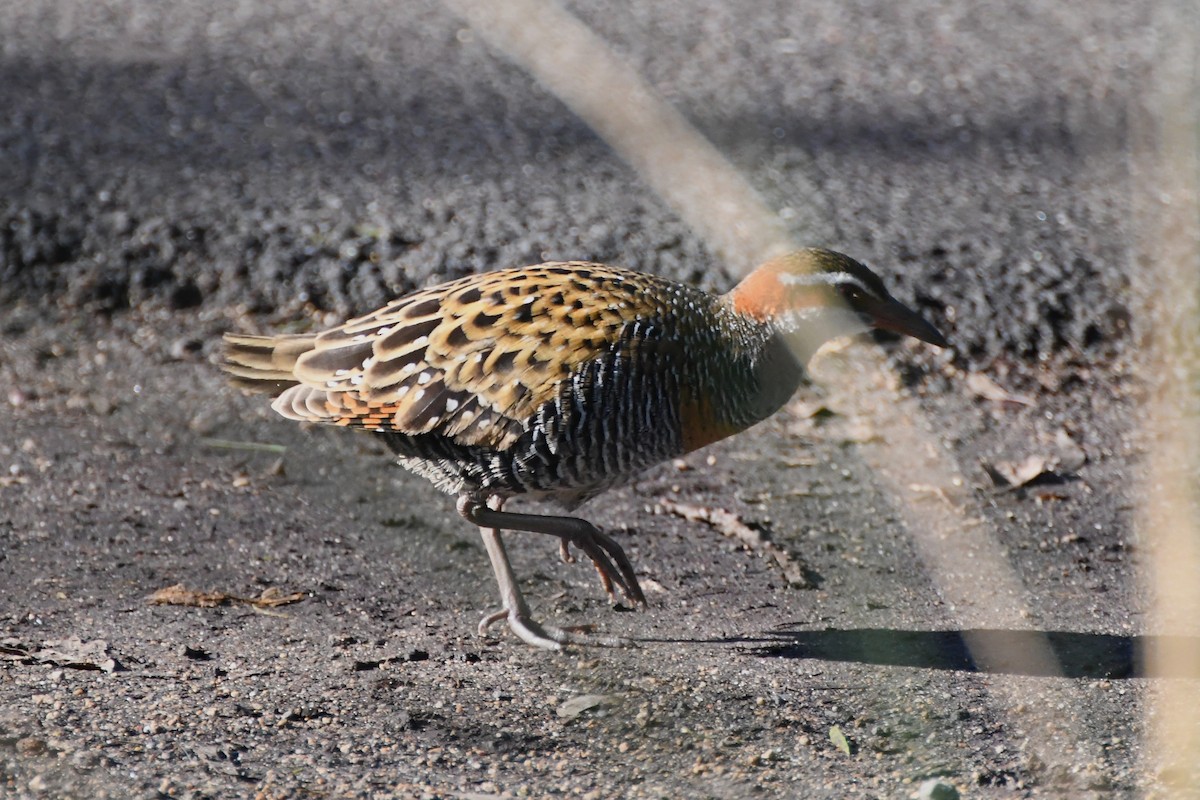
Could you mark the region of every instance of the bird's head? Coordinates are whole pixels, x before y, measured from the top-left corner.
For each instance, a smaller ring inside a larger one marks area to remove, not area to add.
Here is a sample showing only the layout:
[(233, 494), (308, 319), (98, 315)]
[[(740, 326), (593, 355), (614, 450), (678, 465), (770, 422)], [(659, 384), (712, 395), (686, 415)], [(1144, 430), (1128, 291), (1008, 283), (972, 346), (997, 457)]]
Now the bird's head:
[(774, 327), (787, 338), (798, 358), (804, 363), (827, 340), (876, 328), (914, 337), (940, 347), (947, 347), (948, 343), (933, 325), (890, 295), (877, 275), (861, 263), (840, 253), (816, 248), (797, 251), (773, 259), (758, 267), (729, 293), (728, 298), (736, 312)]

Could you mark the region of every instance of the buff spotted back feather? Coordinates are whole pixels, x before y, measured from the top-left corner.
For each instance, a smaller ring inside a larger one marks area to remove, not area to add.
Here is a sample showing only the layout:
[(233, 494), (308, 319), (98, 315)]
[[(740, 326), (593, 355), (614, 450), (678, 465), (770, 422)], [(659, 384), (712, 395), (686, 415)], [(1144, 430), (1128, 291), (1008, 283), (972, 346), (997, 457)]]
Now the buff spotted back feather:
[(680, 286), (654, 276), (587, 262), (556, 262), (472, 276), (407, 295), (376, 311), (319, 334), (284, 337), (227, 336), (227, 367), (238, 383), (280, 392), (272, 407), (286, 418), (413, 435), (435, 433), (461, 444), (503, 449), (513, 444), (536, 409), (555, 398), (560, 386), (580, 365), (617, 343), (630, 320), (660, 318), (669, 313)]

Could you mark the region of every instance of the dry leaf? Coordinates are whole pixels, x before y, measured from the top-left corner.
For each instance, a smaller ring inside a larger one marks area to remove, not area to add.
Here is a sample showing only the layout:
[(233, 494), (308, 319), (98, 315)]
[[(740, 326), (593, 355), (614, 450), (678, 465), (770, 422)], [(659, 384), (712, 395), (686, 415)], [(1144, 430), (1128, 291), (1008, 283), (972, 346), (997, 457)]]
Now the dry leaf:
[(1060, 477), (1064, 474), (1074, 472), (1086, 462), (1087, 457), (1085, 451), (1076, 443), (1065, 429), (1060, 429), (1055, 436), (1054, 442), (1057, 456), (1031, 455), (1020, 461), (1000, 461), (982, 466), (997, 485), (1009, 488), (1016, 488), (1026, 486), (1045, 476)]
[(1032, 455), (1019, 462), (1007, 461), (997, 462), (992, 465), (983, 465), (997, 485), (1005, 485), (1013, 488), (1024, 486), (1043, 475), (1048, 473), (1048, 460), (1045, 456)]
[(189, 606), (207, 608), (216, 607), (228, 602), (231, 596), (218, 592), (199, 592), (188, 589), (181, 584), (177, 584), (156, 591), (149, 599), (152, 603), (161, 604)]
[(1055, 446), (1058, 451), (1057, 470), (1065, 472), (1074, 472), (1084, 465), (1087, 460), (1086, 452), (1070, 435), (1065, 429), (1059, 429), (1055, 436)]
[(804, 565), (794, 561), (791, 555), (770, 541), (762, 531), (745, 523), (734, 513), (724, 509), (715, 509), (681, 503), (663, 498), (658, 503), (667, 511), (690, 521), (701, 521), (711, 526), (724, 535), (742, 542), (748, 549), (763, 552), (774, 560), (790, 585), (800, 588), (815, 588), (813, 581)]
[(240, 602), (246, 602), (261, 608), (274, 607), (290, 604), (304, 600), (304, 592), (296, 592), (285, 594), (277, 588), (271, 587), (266, 589), (255, 599), (232, 598)]
[(111, 673), (117, 669), (117, 663), (109, 654), (108, 642), (101, 640), (93, 640), (85, 643), (78, 637), (69, 637), (64, 639), (44, 642), (44, 647), (32, 655), (42, 661), (55, 663), (60, 666), (78, 669), (93, 669)]
[(838, 725), (834, 725), (829, 730), (829, 737), (831, 742), (841, 751), (848, 756), (853, 754), (853, 747), (850, 741)]
[(574, 718), (586, 711), (596, 708), (613, 706), (618, 705), (621, 699), (620, 695), (590, 694), (585, 694), (568, 699), (561, 704), (556, 711), (557, 716), (564, 718)]
[(82, 641), (79, 637), (69, 637), (63, 639), (44, 642), (42, 647), (36, 648), (23, 645), (16, 639), (5, 639), (0, 645), (0, 657), (31, 663), (49, 664), (65, 668), (101, 671), (111, 673), (121, 668), (117, 661), (109, 655), (108, 643), (103, 640)]
[(233, 602), (248, 604), (260, 608), (271, 608), (298, 602), (304, 598), (304, 593), (300, 592), (285, 594), (275, 587), (266, 588), (257, 598), (246, 598), (221, 592), (202, 592), (188, 589), (180, 583), (157, 591), (148, 599), (151, 603), (210, 608)]

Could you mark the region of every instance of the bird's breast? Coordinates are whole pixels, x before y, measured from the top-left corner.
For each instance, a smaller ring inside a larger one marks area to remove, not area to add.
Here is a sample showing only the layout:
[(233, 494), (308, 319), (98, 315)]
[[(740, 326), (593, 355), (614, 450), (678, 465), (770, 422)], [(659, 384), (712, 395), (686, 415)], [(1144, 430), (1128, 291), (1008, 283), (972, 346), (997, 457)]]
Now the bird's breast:
[(697, 396), (691, 392), (684, 392), (681, 397), (679, 407), (680, 435), (683, 453), (688, 453), (706, 446), (743, 430), (745, 426), (738, 425), (716, 408), (711, 397)]
[(710, 359), (709, 368), (698, 374), (696, 380), (680, 386), (679, 415), (684, 452), (690, 452), (747, 429), (775, 413), (792, 395), (803, 380), (804, 369), (781, 337), (772, 336), (759, 341), (740, 356)]

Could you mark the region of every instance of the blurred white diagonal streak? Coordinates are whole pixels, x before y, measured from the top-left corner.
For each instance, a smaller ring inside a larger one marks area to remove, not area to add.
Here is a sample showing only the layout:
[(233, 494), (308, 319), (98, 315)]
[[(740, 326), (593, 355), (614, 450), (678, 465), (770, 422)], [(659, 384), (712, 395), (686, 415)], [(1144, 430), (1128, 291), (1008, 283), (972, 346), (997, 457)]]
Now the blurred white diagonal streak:
[(770, 256), (790, 249), (786, 228), (749, 183), (681, 114), (669, 105), (595, 33), (555, 3), (542, 0), (444, 0), (446, 6), (466, 20), (479, 36), (524, 68), (603, 138), (732, 267), (744, 273)]
[[(1025, 702), (1022, 679), (1002, 675), (1061, 676), (1062, 670), (1045, 634), (1031, 628), (1030, 619), (1047, 617), (1009, 564), (1004, 548), (974, 503), (966, 481), (953, 458), (941, 448), (917, 400), (885, 384), (892, 378), (879, 354), (862, 348), (844, 357), (820, 362), (816, 374), (831, 386), (832, 402), (855, 417), (871, 418), (874, 428), (887, 434), (859, 445), (861, 454), (891, 498), (933, 584), (960, 629), (975, 666), (983, 672), (997, 674), (988, 687), (991, 695), (1008, 712), (1013, 728), (1008, 734), (1030, 736), (1027, 746), (1045, 766), (1058, 774), (1070, 764), (1099, 764), (1099, 747), (1075, 734), (1077, 722), (1068, 711), (1072, 706), (1068, 692), (1041, 686), (1042, 698), (1060, 696), (1053, 702), (1034, 708)], [(974, 634), (986, 630), (1025, 631), (1019, 653), (1007, 646), (1013, 639)]]
[(1153, 113), (1137, 118), (1134, 125), (1136, 174), (1135, 201), (1141, 260), (1150, 267), (1142, 275), (1151, 307), (1149, 322), (1150, 357), (1142, 364), (1142, 381), (1151, 388), (1143, 417), (1149, 465), (1139, 510), (1139, 537), (1149, 553), (1148, 587), (1154, 600), (1153, 623), (1156, 635), (1146, 654), (1148, 674), (1160, 679), (1146, 707), (1148, 728), (1153, 732), (1155, 746), (1147, 748), (1146, 772), (1160, 776), (1175, 797), (1200, 797), (1200, 682), (1200, 625), (1200, 398), (1200, 155), (1200, 51), (1196, 46), (1200, 15), (1193, 3), (1177, 2), (1160, 6), (1161, 30), (1168, 31), (1155, 69), (1148, 103)]

